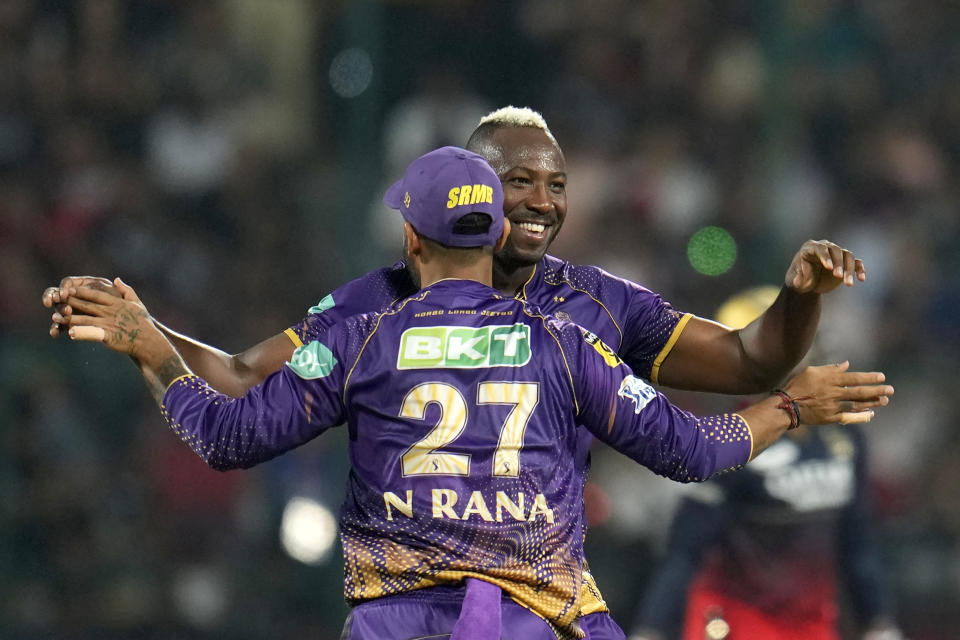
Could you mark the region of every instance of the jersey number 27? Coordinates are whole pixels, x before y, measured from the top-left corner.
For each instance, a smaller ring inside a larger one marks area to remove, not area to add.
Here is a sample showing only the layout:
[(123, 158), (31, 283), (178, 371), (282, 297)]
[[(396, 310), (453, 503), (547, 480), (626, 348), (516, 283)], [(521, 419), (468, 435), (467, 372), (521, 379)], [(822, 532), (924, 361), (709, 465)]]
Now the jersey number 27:
[[(437, 423), (424, 438), (410, 446), (401, 457), (403, 476), (434, 475), (447, 475), (466, 476), (470, 475), (470, 455), (437, 451), (459, 437), (467, 425), (467, 405), (459, 389), (446, 383), (431, 382), (416, 386), (405, 395), (399, 416), (423, 421), (427, 406), (434, 403), (440, 406), (441, 415)], [(539, 385), (535, 383), (495, 382), (483, 382), (478, 385), (477, 405), (513, 405), (501, 428), (498, 443), (493, 457), (492, 476), (517, 477), (519, 473), (519, 456), (528, 422), (539, 401)]]

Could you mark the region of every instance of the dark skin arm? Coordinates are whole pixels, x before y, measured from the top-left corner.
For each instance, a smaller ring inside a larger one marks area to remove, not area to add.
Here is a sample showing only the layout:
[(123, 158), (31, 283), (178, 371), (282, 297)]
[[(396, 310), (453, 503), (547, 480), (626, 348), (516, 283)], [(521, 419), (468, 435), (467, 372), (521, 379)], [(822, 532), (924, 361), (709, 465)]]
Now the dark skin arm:
[[(114, 351), (127, 354), (139, 364), (149, 387), (157, 402), (161, 403), (167, 388), (178, 376), (192, 373), (165, 335), (157, 328), (133, 289), (117, 278), (113, 283), (120, 297), (101, 290), (83, 286), (72, 288), (66, 301), (74, 310), (69, 319), (69, 334), (72, 339), (99, 341)], [(879, 372), (848, 372), (849, 362), (838, 364), (807, 368), (786, 383), (783, 389), (797, 402), (801, 424), (855, 423), (868, 422), (873, 416), (873, 408), (887, 405), (895, 389), (884, 383), (884, 375)], [(765, 449), (790, 426), (790, 414), (779, 407), (782, 401), (780, 397), (769, 397), (739, 412), (749, 424), (753, 438), (753, 457)]]
[(234, 397), (241, 397), (252, 387), (261, 382), (269, 375), (282, 367), (283, 363), (289, 360), (296, 347), (285, 333), (277, 334), (244, 351), (232, 355), (178, 333), (154, 320), (154, 324), (160, 329), (175, 347), (193, 372), (204, 379), (217, 390)]
[[(152, 320), (156, 328), (163, 333), (192, 371), (206, 380), (216, 389), (230, 396), (239, 397), (282, 366), (293, 354), (295, 346), (285, 333), (277, 334), (237, 354), (229, 354), (221, 350), (174, 331), (153, 318)], [(43, 306), (56, 309), (50, 331), (50, 336), (57, 337), (75, 311), (67, 302), (67, 297), (80, 286), (86, 286), (116, 296), (121, 294), (111, 281), (101, 278), (86, 276), (73, 276), (62, 279), (59, 287), (51, 287), (45, 290), (42, 297)]]
[(776, 301), (756, 320), (742, 329), (734, 330), (717, 323), (697, 317), (691, 318), (660, 368), (657, 382), (667, 387), (732, 394), (750, 394), (766, 391), (780, 383), (809, 350), (817, 330), (822, 305), (821, 296), (842, 284), (853, 286), (855, 280), (863, 282), (866, 277), (862, 261), (855, 259), (852, 253), (830, 242), (812, 240), (805, 243), (794, 257), (784, 279), (784, 285)]
[[(854, 280), (865, 281), (864, 265), (849, 252), (827, 240), (805, 242), (795, 255), (785, 275), (783, 289), (774, 304), (754, 322), (741, 330), (734, 330), (714, 322), (695, 317), (690, 320), (660, 368), (657, 382), (667, 387), (732, 394), (750, 394), (766, 391), (775, 386), (796, 366), (810, 348), (819, 320), (822, 295), (843, 284), (852, 287)], [(237, 398), (278, 369), (291, 357), (295, 347), (285, 334), (277, 334), (240, 353), (232, 355), (173, 331), (154, 320), (191, 368), (219, 391)], [(72, 310), (65, 302), (69, 289), (83, 285), (111, 292), (110, 280), (82, 276), (64, 278), (59, 287), (50, 287), (44, 291), (42, 301), (47, 308), (56, 307), (50, 332), (55, 338), (59, 333), (61, 325), (66, 325)]]

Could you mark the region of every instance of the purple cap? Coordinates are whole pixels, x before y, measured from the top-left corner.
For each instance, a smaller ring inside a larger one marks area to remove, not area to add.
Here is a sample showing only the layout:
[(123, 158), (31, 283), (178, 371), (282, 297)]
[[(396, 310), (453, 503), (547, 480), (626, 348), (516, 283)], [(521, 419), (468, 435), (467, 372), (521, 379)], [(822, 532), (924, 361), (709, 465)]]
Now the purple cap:
[[(503, 195), (501, 180), (482, 156), (458, 147), (448, 146), (432, 151), (414, 160), (407, 169), (403, 178), (392, 185), (385, 194), (384, 201), (389, 207), (399, 210), (405, 220), (424, 236), (444, 245), (454, 247), (497, 246), (504, 226)], [(480, 233), (463, 228), (458, 229), (456, 223), (468, 213), (482, 213), (491, 216), (490, 229)]]

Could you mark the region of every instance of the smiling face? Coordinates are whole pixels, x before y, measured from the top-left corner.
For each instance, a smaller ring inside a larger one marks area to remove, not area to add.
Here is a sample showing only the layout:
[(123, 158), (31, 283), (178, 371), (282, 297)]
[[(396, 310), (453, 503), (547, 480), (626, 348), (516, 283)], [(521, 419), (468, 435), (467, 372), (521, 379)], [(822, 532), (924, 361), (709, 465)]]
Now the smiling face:
[(543, 130), (532, 127), (503, 127), (492, 132), (478, 151), (483, 154), (499, 176), (503, 186), (505, 215), (513, 226), (506, 245), (496, 256), (497, 261), (514, 267), (532, 265), (542, 258), (560, 229), (565, 218), (567, 205), (565, 159), (554, 139)]

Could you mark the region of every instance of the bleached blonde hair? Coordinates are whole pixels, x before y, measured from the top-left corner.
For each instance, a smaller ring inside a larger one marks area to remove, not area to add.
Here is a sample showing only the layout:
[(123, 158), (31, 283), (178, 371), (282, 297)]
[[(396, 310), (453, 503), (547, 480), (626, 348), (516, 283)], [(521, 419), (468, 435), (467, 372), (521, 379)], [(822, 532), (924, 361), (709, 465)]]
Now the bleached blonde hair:
[(495, 110), (480, 119), (478, 126), (488, 125), (512, 127), (527, 127), (538, 128), (549, 133), (549, 129), (545, 120), (540, 113), (528, 107), (517, 107), (510, 105)]
[(466, 149), (479, 153), (492, 162), (494, 150), (491, 146), (491, 137), (494, 132), (503, 128), (532, 128), (542, 130), (556, 145), (556, 140), (542, 115), (538, 112), (528, 107), (522, 107), (506, 106), (493, 111), (482, 118), (467, 141)]

